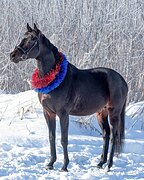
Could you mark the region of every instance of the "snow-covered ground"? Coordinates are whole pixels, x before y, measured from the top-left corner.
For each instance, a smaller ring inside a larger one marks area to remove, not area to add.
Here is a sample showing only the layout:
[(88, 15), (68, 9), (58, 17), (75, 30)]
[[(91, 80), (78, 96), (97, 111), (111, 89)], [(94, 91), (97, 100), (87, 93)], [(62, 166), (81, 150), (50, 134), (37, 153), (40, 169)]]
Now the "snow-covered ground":
[[(13, 95), (9, 95), (1, 94), (0, 97), (0, 180), (43, 180), (47, 179), (76, 180), (95, 180), (100, 179), (104, 180), (111, 179), (109, 180), (124, 179), (144, 179), (144, 129), (144, 106), (144, 102), (129, 105), (127, 108), (126, 119), (126, 136), (124, 152), (118, 158), (114, 156), (114, 164), (110, 172), (106, 172), (104, 169), (102, 170), (97, 169), (96, 166), (100, 158), (102, 147), (102, 139), (101, 135), (90, 128), (82, 128), (77, 124), (75, 123), (76, 117), (70, 117), (69, 142), (69, 147), (68, 145), (70, 162), (68, 167), (69, 171), (68, 173), (59, 171), (62, 166), (63, 160), (63, 153), (60, 141), (60, 135), (59, 120), (57, 120), (57, 137), (56, 141), (57, 147), (57, 162), (55, 163), (54, 170), (48, 171), (44, 169), (49, 159), (49, 152), (48, 131), (46, 123), (42, 113), (42, 108), (38, 101), (36, 92), (30, 91), (26, 92)], [(100, 130), (96, 120), (91, 121), (97, 129)]]

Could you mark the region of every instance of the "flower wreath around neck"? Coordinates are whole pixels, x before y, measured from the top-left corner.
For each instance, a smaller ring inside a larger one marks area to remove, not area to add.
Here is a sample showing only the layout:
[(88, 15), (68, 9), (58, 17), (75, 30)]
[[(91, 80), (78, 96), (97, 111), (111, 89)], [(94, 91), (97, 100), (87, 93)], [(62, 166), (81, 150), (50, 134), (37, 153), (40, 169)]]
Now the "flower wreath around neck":
[(60, 58), (60, 59), (53, 69), (47, 74), (42, 78), (39, 77), (38, 69), (35, 69), (32, 75), (31, 82), (32, 89), (33, 87), (35, 91), (38, 92), (42, 93), (47, 94), (49, 93), (60, 85), (63, 81), (66, 75), (67, 71), (68, 62), (65, 55), (63, 53), (59, 52)]

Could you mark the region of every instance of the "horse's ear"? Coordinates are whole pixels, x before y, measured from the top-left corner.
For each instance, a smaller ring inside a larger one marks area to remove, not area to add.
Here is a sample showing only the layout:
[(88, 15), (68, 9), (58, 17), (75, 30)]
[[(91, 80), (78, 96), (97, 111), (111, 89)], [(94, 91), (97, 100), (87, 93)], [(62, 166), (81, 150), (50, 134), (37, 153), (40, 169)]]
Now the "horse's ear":
[(29, 25), (29, 23), (27, 23), (27, 29), (30, 33), (32, 30), (32, 29)]
[(38, 34), (40, 31), (37, 27), (35, 23), (34, 24), (34, 29)]

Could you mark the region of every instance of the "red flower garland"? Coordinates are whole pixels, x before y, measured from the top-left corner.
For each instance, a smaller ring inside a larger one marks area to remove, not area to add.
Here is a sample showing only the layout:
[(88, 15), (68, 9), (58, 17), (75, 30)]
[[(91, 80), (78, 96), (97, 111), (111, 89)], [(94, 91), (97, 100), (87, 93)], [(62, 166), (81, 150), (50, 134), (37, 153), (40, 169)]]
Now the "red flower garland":
[(54, 69), (53, 69), (46, 75), (42, 78), (39, 77), (38, 69), (35, 69), (34, 74), (33, 72), (32, 77), (31, 84), (33, 88), (40, 88), (45, 87), (53, 81), (58, 73), (60, 72), (61, 64), (61, 63), (63, 60), (63, 58), (62, 53), (59, 53), (60, 57), (60, 59), (58, 63), (56, 65)]

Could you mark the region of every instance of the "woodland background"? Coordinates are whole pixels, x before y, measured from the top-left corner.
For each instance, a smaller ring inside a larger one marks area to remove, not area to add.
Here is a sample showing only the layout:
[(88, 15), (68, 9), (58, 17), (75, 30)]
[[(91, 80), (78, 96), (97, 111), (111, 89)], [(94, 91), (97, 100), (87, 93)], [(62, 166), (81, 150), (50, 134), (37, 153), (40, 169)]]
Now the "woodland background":
[(29, 22), (32, 26), (35, 21), (41, 30), (59, 49), (61, 51), (65, 53), (70, 62), (76, 65), (80, 68), (90, 68), (99, 66), (110, 67), (122, 74), (128, 83), (129, 91), (128, 102), (144, 100), (144, 0), (61, 0), (43, 0), (39, 1), (29, 0), (24, 1), (16, 0), (1, 0), (0, 3), (0, 89), (8, 93), (15, 93), (31, 89), (29, 83), (27, 82), (30, 78), (35, 65), (35, 60), (30, 60), (16, 64), (10, 62), (9, 54), (20, 41), (26, 29), (26, 23)]

